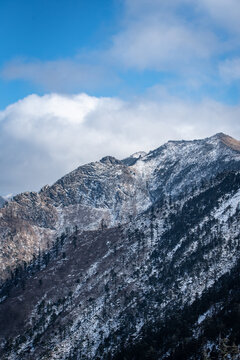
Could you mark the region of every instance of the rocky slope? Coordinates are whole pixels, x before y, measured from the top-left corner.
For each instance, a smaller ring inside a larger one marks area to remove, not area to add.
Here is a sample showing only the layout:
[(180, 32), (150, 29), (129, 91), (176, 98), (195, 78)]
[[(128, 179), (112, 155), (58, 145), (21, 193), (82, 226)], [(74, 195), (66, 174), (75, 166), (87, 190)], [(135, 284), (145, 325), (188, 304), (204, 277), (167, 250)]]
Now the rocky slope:
[(180, 195), (187, 196), (194, 188), (199, 187), (202, 180), (206, 181), (220, 172), (239, 169), (240, 157), (239, 142), (223, 134), (218, 134), (210, 138), (192, 141), (171, 141), (148, 154), (138, 153), (127, 159), (120, 161), (112, 157), (106, 157), (97, 162), (82, 166), (62, 178), (51, 186), (46, 186), (38, 193), (24, 193), (17, 196), (6, 206), (0, 210), (0, 261), (2, 265), (0, 272), (0, 279), (7, 279), (17, 264), (30, 261), (34, 254), (51, 247), (57, 236), (68, 228), (72, 229), (76, 226), (83, 230), (94, 230), (104, 226), (111, 227), (128, 221), (130, 217), (135, 217), (157, 201), (170, 195), (174, 198)]
[[(212, 351), (220, 333), (235, 342), (239, 342), (239, 334), (229, 322), (223, 329), (226, 314), (233, 311), (233, 303), (238, 306), (239, 285), (235, 289), (232, 284), (238, 284), (240, 211), (240, 159), (239, 142), (223, 134), (218, 134), (208, 139), (191, 141), (170, 142), (147, 154), (138, 154), (121, 161), (108, 157), (98, 162), (83, 166), (62, 178), (52, 186), (45, 187), (38, 193), (25, 193), (17, 196), (1, 210), (0, 224), (2, 267), (1, 272), (3, 281), (11, 273), (10, 278), (3, 283), (0, 316), (1, 359), (122, 359), (123, 353), (126, 359), (185, 359), (200, 359), (204, 351)], [(213, 317), (221, 319), (219, 327), (206, 338), (205, 334), (209, 329), (209, 322)], [(184, 329), (176, 332), (175, 326)], [(175, 319), (178, 311), (180, 319)]]

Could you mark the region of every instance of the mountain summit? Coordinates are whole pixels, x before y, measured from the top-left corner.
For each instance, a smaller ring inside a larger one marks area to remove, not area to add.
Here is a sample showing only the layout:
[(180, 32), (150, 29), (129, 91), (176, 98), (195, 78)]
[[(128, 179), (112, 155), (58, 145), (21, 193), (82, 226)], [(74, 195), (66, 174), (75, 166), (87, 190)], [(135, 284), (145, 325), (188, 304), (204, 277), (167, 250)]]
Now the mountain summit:
[(82, 230), (94, 230), (100, 228), (102, 221), (109, 228), (129, 221), (129, 217), (136, 217), (158, 201), (163, 201), (165, 197), (170, 196), (174, 199), (182, 196), (187, 196), (203, 182), (208, 181), (222, 172), (238, 170), (240, 161), (240, 153), (237, 149), (239, 145), (238, 141), (224, 134), (220, 133), (202, 140), (184, 141), (171, 141), (148, 153), (138, 153), (122, 161), (110, 156), (105, 157), (99, 161), (81, 166), (63, 177), (51, 186), (45, 186), (39, 193), (28, 192), (17, 195), (0, 212), (0, 258), (2, 266), (0, 270), (0, 279), (6, 279), (16, 265), (24, 261), (29, 262), (33, 255), (50, 246), (54, 241), (65, 229), (77, 227)]
[(220, 133), (215, 136), (218, 136), (221, 141), (227, 146), (236, 151), (240, 152), (240, 141), (237, 140), (229, 136), (222, 133)]
[[(124, 354), (125, 359), (183, 359), (183, 354), (190, 354), (186, 359), (201, 359), (203, 352), (213, 348), (227, 319), (226, 315), (230, 311), (234, 312), (238, 289), (234, 287), (237, 278), (239, 262), (240, 156), (239, 141), (221, 133), (205, 139), (189, 141), (171, 141), (148, 153), (137, 153), (123, 160), (108, 156), (96, 162), (81, 166), (63, 177), (51, 186), (44, 186), (39, 193), (28, 192), (17, 195), (0, 210), (0, 246), (1, 280), (0, 339), (2, 346), (1, 359), (122, 359)], [(231, 341), (237, 341), (238, 333), (231, 321), (225, 333)], [(209, 336), (209, 325), (217, 317), (220, 323)], [(174, 339), (171, 331), (179, 327)]]

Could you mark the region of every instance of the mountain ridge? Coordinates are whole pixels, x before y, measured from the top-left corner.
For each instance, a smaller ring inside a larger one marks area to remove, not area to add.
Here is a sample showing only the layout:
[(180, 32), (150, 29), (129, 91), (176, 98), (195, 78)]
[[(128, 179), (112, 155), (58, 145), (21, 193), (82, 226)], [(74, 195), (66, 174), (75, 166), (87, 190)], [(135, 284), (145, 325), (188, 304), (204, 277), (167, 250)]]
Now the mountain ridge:
[[(240, 172), (230, 172), (221, 174), (210, 183), (205, 183), (188, 198), (173, 202), (170, 197), (163, 202), (159, 201), (127, 224), (115, 227), (82, 232), (77, 229), (57, 241), (51, 251), (53, 258), (49, 261), (46, 253), (39, 254), (29, 271), (29, 278), (20, 272), (13, 279), (17, 284), (3, 302), (0, 314), (0, 341), (3, 345), (1, 356), (5, 360), (29, 360), (33, 358), (46, 359), (116, 359), (121, 359), (123, 352), (126, 359), (137, 360), (146, 359), (145, 354), (151, 350), (151, 359), (192, 359), (180, 353), (179, 358), (173, 354), (181, 350), (181, 344), (186, 347), (190, 340), (194, 342), (197, 333), (209, 331), (207, 325), (211, 317), (197, 322), (213, 305), (216, 333), (212, 334), (210, 348), (199, 335), (198, 351), (193, 359), (201, 359), (202, 351), (211, 349), (219, 335), (216, 320), (227, 296), (230, 305), (229, 294), (219, 295), (216, 303), (215, 289), (222, 280), (236, 268), (239, 260), (239, 236)], [(175, 334), (175, 341), (171, 336), (171, 326), (166, 335), (168, 340), (159, 347), (147, 337), (151, 328), (153, 340), (158, 331), (164, 332), (171, 317), (177, 321), (175, 314), (190, 310), (193, 306), (188, 333), (184, 327), (182, 337)], [(190, 347), (186, 353), (190, 354), (195, 349)], [(138, 350), (144, 345), (145, 352)], [(22, 310), (17, 317), (19, 306)], [(232, 337), (236, 342), (236, 333)], [(21, 330), (22, 337), (17, 336)], [(132, 351), (131, 346), (138, 347)]]
[[(240, 345), (240, 335), (234, 324), (228, 325), (231, 311), (238, 320), (238, 287), (232, 284), (238, 281), (240, 210), (240, 155), (236, 148), (236, 141), (221, 133), (206, 139), (190, 141), (169, 142), (145, 155), (139, 154), (121, 161), (110, 156), (79, 167), (49, 186), (43, 187), (39, 193), (29, 192), (17, 195), (0, 210), (0, 261), (1, 265), (0, 312), (0, 355), (3, 360), (61, 359), (66, 360), (98, 360), (121, 359), (122, 353), (127, 360), (140, 360), (148, 358), (155, 360), (201, 359), (204, 351), (214, 356), (213, 347), (218, 355), (217, 340), (221, 334)], [(181, 318), (176, 319), (177, 312)]]
[[(61, 178), (52, 185), (43, 187), (39, 192), (28, 192), (17, 195), (0, 211), (0, 235), (6, 240), (0, 244), (0, 258), (3, 264), (0, 273), (0, 278), (6, 279), (19, 261), (30, 261), (33, 255), (38, 253), (39, 249), (49, 248), (54, 241), (69, 225), (84, 230), (91, 230), (100, 228), (102, 223), (109, 228), (129, 221), (129, 217), (135, 217), (156, 202), (167, 196), (177, 197), (181, 194), (191, 192), (193, 188), (200, 185), (201, 179), (208, 180), (219, 172), (239, 169), (240, 154), (224, 143), (222, 139), (226, 142), (227, 135), (221, 133), (205, 139), (189, 141), (169, 142), (143, 156), (138, 157), (134, 163), (129, 165), (110, 156), (105, 157), (99, 161), (81, 166)], [(25, 249), (22, 253), (21, 246)]]

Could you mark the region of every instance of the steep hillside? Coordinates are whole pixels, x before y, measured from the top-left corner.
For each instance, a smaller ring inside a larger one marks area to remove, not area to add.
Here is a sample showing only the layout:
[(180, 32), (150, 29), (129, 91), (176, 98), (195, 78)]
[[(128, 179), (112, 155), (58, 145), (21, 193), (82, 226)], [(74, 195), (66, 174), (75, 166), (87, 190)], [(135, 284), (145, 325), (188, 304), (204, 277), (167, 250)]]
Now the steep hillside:
[(202, 181), (207, 181), (212, 177), (224, 171), (235, 170), (239, 170), (240, 158), (240, 142), (221, 133), (206, 139), (190, 141), (170, 141), (162, 146), (143, 157), (137, 160), (133, 167), (137, 171), (145, 178), (148, 183), (148, 188), (151, 196), (154, 200), (170, 195), (174, 198), (180, 195), (184, 196), (191, 193), (192, 190), (200, 186)]
[[(188, 333), (175, 333), (174, 342), (170, 336), (156, 346), (156, 338), (152, 350), (156, 359), (174, 352), (186, 338), (198, 340), (203, 349), (206, 344), (201, 337), (202, 317), (208, 311), (210, 319), (212, 308), (214, 316), (221, 312), (226, 292), (220, 296), (217, 292), (220, 283), (224, 282), (224, 276), (232, 279), (231, 272), (236, 273), (236, 282), (240, 278), (235, 269), (239, 262), (240, 196), (240, 173), (224, 174), (204, 185), (202, 191), (185, 201), (179, 200), (173, 204), (169, 198), (164, 205), (157, 203), (133, 222), (114, 228), (83, 232), (76, 230), (72, 235), (61, 237), (49, 253), (42, 253), (29, 268), (19, 270), (12, 280), (15, 285), (9, 286), (9, 290), (1, 306), (0, 331), (3, 348), (2, 359), (107, 359), (115, 357), (119, 359), (118, 353), (124, 351), (127, 359), (145, 359), (145, 356), (133, 357), (132, 346), (137, 351), (148, 343), (148, 352), (153, 345), (149, 341), (149, 328), (156, 335), (164, 332), (169, 320), (174, 324), (177, 311), (180, 318), (184, 311), (191, 314), (183, 321), (188, 321), (191, 326)], [(229, 326), (224, 330), (227, 336), (231, 330)], [(216, 333), (212, 340), (213, 344), (219, 334)], [(197, 349), (201, 357), (201, 347)], [(238, 339), (233, 333), (234, 341)], [(204, 300), (210, 296), (210, 301)], [(171, 333), (171, 326), (167, 333)]]
[(112, 157), (107, 157), (98, 162), (83, 166), (65, 176), (50, 187), (46, 186), (38, 193), (25, 193), (15, 196), (4, 209), (0, 210), (0, 252), (0, 261), (2, 265), (0, 273), (0, 278), (5, 279), (10, 276), (12, 270), (19, 264), (30, 261), (41, 250), (49, 249), (57, 238), (67, 228), (74, 229), (76, 225), (79, 229), (91, 230), (126, 222), (129, 216), (135, 216), (147, 208), (151, 204), (144, 180), (133, 170)]
[(79, 168), (64, 177), (51, 186), (44, 187), (39, 193), (25, 193), (17, 196), (1, 210), (0, 224), (2, 267), (2, 279), (0, 313), (0, 356), (2, 360), (67, 359), (125, 359), (129, 360), (156, 359), (201, 359), (205, 358), (218, 359), (226, 341), (234, 352), (239, 351), (235, 344), (240, 344), (239, 328), (235, 325), (239, 322), (240, 200), (240, 154), (237, 141), (223, 134), (218, 134), (208, 139), (191, 141), (170, 142), (147, 154), (136, 154), (122, 161), (109, 157)]
[(137, 153), (127, 159), (120, 161), (112, 157), (106, 157), (97, 162), (82, 166), (62, 178), (51, 186), (46, 186), (38, 193), (24, 193), (17, 196), (0, 211), (0, 261), (2, 265), (0, 271), (0, 280), (8, 278), (16, 266), (24, 262), (28, 262), (41, 251), (48, 249), (52, 246), (56, 238), (68, 227), (70, 231), (76, 227), (83, 230), (92, 230), (104, 227), (110, 227), (127, 222), (129, 217), (133, 218), (144, 211), (157, 201), (161, 200), (170, 195), (173, 199), (179, 196), (189, 196), (193, 190), (199, 187), (201, 183), (222, 172), (239, 169), (240, 159), (239, 142), (223, 134), (218, 134), (207, 139), (190, 141), (170, 141), (159, 148), (147, 154), (143, 153)]

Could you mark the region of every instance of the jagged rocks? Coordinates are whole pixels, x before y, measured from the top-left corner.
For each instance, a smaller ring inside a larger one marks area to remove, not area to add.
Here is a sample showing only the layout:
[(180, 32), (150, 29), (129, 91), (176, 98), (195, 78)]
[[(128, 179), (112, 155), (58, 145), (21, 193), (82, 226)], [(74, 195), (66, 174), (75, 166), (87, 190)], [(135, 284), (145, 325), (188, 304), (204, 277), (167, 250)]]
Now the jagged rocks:
[[(170, 195), (172, 198), (189, 195), (193, 189), (200, 186), (202, 181), (207, 181), (221, 172), (239, 169), (240, 159), (239, 142), (223, 134), (218, 134), (213, 137), (201, 140), (187, 141), (171, 141), (148, 154), (140, 153), (135, 154), (126, 160), (120, 161), (112, 157), (108, 156), (97, 162), (82, 166), (62, 178), (51, 186), (46, 186), (38, 193), (26, 193), (15, 196), (0, 212), (0, 257), (2, 265), (0, 272), (0, 279), (6, 279), (17, 264), (24, 261), (29, 261), (33, 255), (50, 246), (55, 239), (68, 227), (74, 228), (75, 226), (83, 230), (92, 230), (100, 228), (102, 220), (109, 227), (128, 222), (130, 218), (135, 217), (157, 201), (162, 200)], [(128, 159), (134, 159), (133, 163)]]

